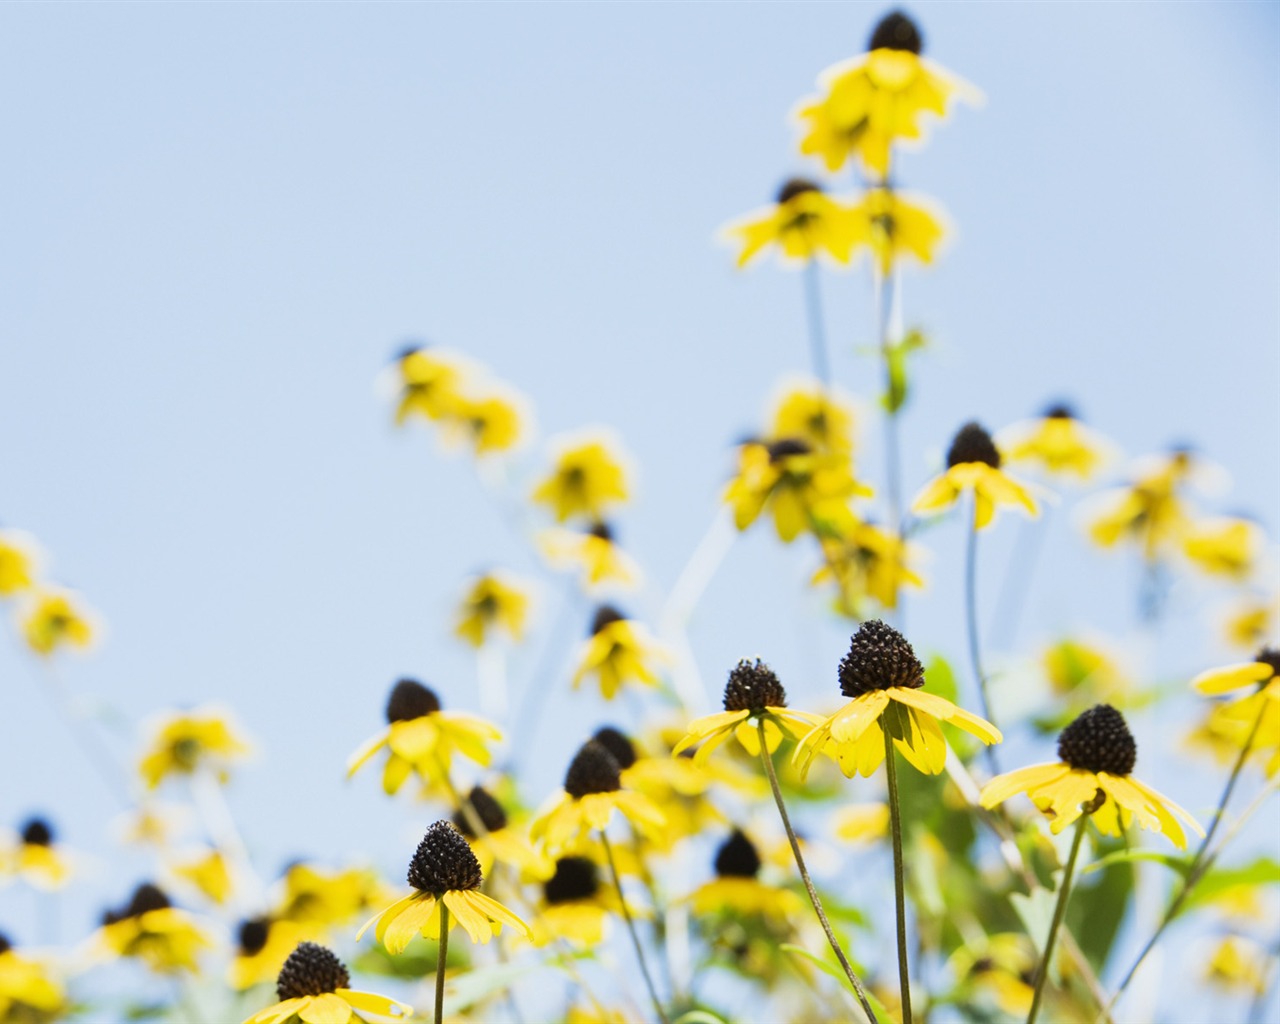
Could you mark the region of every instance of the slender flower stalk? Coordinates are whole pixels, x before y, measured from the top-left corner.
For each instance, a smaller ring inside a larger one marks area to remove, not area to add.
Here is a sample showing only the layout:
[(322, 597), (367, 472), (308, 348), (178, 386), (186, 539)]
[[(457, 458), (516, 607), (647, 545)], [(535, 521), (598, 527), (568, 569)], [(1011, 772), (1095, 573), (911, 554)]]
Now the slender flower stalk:
[[(977, 544), (978, 534), (976, 509), (971, 521), (966, 548), (965, 576), (966, 596), (966, 615), (969, 652), (972, 670), (976, 681), (984, 719), (995, 724), (988, 692), (987, 677), (983, 670), (977, 608)], [(993, 775), (999, 774), (998, 762), (993, 747), (988, 745), (985, 749), (989, 769)], [(977, 498), (976, 492), (973, 499), (976, 507)]]
[[(1076, 862), (1089, 817), (1089, 812), (1081, 815), (1078, 821), (1069, 856), (1064, 871), (1049, 932), (1045, 944), (1043, 956), (1035, 978), (1034, 993), (1026, 1024), (1034, 1024), (1039, 1012), (1058, 932), (1064, 917)], [(1096, 798), (1089, 806), (1094, 810), (1101, 801)], [(1100, 792), (1099, 797), (1106, 798)]]
[(442, 899), (439, 904), (440, 918), (440, 934), (438, 946), (434, 1011), (434, 1024), (443, 1024), (443, 1005), (444, 983), (446, 970), (449, 924), (449, 909)]
[(612, 880), (622, 914), (634, 947), (642, 974), (656, 1014), (662, 1024), (669, 1024), (669, 1018), (664, 1009), (651, 976), (634, 921), (623, 894), (612, 848), (605, 832), (602, 828), (599, 834), (608, 863)]
[(820, 268), (816, 259), (811, 256), (805, 263), (803, 276), (804, 282), (806, 313), (813, 371), (824, 393), (830, 393), (832, 382), (822, 305), (820, 278)]
[[(899, 429), (898, 418), (900, 410), (886, 403), (884, 428), (886, 493), (888, 508), (888, 530), (900, 539), (905, 537), (902, 503)], [(884, 371), (884, 394), (889, 397), (894, 387), (891, 353), (894, 331), (894, 307), (896, 300), (896, 271), (882, 272), (877, 266), (873, 271), (878, 344)]]
[(897, 780), (896, 756), (890, 731), (884, 730), (886, 772), (893, 848), (898, 961), (903, 1024), (911, 1024), (912, 1018), (906, 930), (905, 883), (900, 801)]
[(756, 722), (760, 743), (760, 757), (770, 784), (772, 792), (800, 874), (812, 905), (833, 951), (871, 1024), (878, 1024), (878, 1019), (866, 996), (864, 988), (849, 962), (826, 915), (805, 863), (796, 834), (791, 824), (768, 747), (764, 719), (760, 718)]

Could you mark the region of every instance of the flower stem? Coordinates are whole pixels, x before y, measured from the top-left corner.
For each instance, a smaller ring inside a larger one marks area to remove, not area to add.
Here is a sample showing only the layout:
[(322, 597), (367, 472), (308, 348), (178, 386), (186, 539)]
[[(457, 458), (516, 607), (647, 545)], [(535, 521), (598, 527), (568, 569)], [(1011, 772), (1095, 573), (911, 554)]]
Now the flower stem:
[(789, 818), (766, 741), (763, 716), (756, 719), (760, 746), (760, 756), (771, 786), (772, 792), (800, 874), (812, 905), (833, 951), (853, 989), (862, 1008), (871, 1024), (878, 1024), (878, 1018), (868, 1002), (863, 985), (853, 970), (829, 922), (805, 864), (798, 840)]
[(1162, 916), (1161, 920), (1106, 1006), (1109, 1011), (1115, 1006), (1133, 979), (1141, 965), (1180, 910), (1191, 892), (1211, 866), (1214, 858), (1208, 857), (1209, 847), (1223, 819), (1225, 811), (1254, 743), (1267, 709), (1266, 699), (1261, 702), (1259, 713), (1238, 755), (1214, 814), (1211, 824), (1195, 855), (1178, 891)]
[(440, 904), (440, 934), (438, 943), (434, 1017), (435, 1024), (442, 1024), (443, 1018), (443, 1007), (444, 985), (448, 944), (449, 912), (446, 904), (441, 899)]
[(806, 314), (813, 370), (820, 383), (823, 393), (829, 392), (831, 387), (831, 378), (824, 326), (820, 285), (820, 270), (817, 260), (811, 256), (806, 262), (804, 272)]
[(1046, 980), (1048, 975), (1057, 935), (1065, 914), (1074, 869), (1089, 817), (1089, 813), (1081, 814), (1078, 821), (1070, 852), (1059, 888), (1058, 897), (1040, 965), (1036, 975), (1033, 998), (1026, 1024), (1034, 1024), (1040, 1008)]
[(603, 829), (599, 833), (609, 866), (614, 888), (619, 901), (619, 905), (634, 947), (642, 974), (657, 1016), (663, 1024), (669, 1024), (669, 1019), (658, 996), (633, 919), (624, 897), (612, 848)]
[(897, 935), (897, 947), (903, 1024), (911, 1024), (912, 1019), (906, 929), (904, 860), (902, 838), (900, 801), (897, 780), (896, 753), (888, 728), (883, 730), (893, 852)]
[[(900, 466), (900, 449), (898, 431), (899, 409), (885, 408), (885, 460), (886, 492), (890, 532), (902, 540), (905, 534), (901, 503)], [(889, 396), (894, 386), (892, 375), (891, 350), (894, 332), (894, 306), (896, 287), (890, 274), (876, 269), (874, 279), (877, 339), (884, 370), (884, 395)]]
[[(977, 493), (972, 494), (974, 508), (966, 548), (965, 578), (968, 643), (971, 665), (976, 681), (984, 718), (993, 725), (997, 724), (993, 715), (989, 698), (986, 676), (982, 668), (980, 637), (977, 608), (977, 543), (978, 533), (976, 513)], [(1000, 773), (994, 747), (987, 745), (984, 749), (989, 768), (993, 776)]]

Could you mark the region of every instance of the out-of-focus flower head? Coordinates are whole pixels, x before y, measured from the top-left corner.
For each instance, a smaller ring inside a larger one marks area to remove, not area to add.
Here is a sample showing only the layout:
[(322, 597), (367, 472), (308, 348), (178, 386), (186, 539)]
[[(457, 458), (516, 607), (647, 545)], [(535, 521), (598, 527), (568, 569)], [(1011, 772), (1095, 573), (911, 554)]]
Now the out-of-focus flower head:
[(1255, 649), (1271, 641), (1280, 640), (1280, 592), (1268, 598), (1254, 595), (1241, 599), (1229, 614), (1224, 626), (1225, 639), (1234, 648)]
[(800, 740), (793, 759), (805, 777), (814, 759), (822, 753), (836, 761), (846, 778), (857, 772), (867, 778), (883, 763), (886, 755), (885, 733), (910, 765), (925, 774), (939, 774), (946, 764), (947, 744), (938, 722), (946, 721), (988, 744), (1001, 742), (1003, 734), (990, 723), (962, 709), (941, 696), (923, 691), (925, 671), (903, 634), (879, 620), (864, 621), (851, 640), (850, 649), (840, 663), (838, 675), (842, 693), (851, 699), (842, 709), (819, 723)]
[(855, 409), (849, 400), (813, 380), (786, 385), (774, 402), (769, 418), (769, 438), (792, 438), (802, 441), (813, 449), (850, 454), (854, 451)]
[(498, 572), (487, 572), (470, 580), (455, 616), (455, 634), (476, 648), (486, 646), (500, 630), (513, 642), (522, 642), (531, 602), (529, 590), (522, 582), (507, 574)]
[(213, 945), (205, 930), (186, 912), (173, 906), (164, 892), (150, 883), (144, 883), (136, 888), (129, 902), (118, 910), (105, 912), (98, 936), (98, 945), (108, 955), (142, 960), (150, 969), (159, 973), (198, 972), (198, 954)]
[(945, 116), (952, 101), (960, 98), (972, 104), (981, 103), (981, 94), (972, 86), (922, 56), (923, 40), (918, 26), (901, 11), (893, 11), (878, 23), (869, 41), (868, 52), (828, 68), (818, 79), (822, 94), (802, 100), (795, 113), (804, 133), (799, 145), (801, 153), (821, 158), (829, 171), (839, 170), (854, 154), (868, 170), (881, 179), (888, 178), (893, 143), (921, 138), (924, 115)]
[(593, 523), (602, 521), (613, 507), (630, 499), (626, 461), (614, 442), (604, 436), (593, 435), (580, 438), (562, 438), (554, 444), (556, 454), (551, 471), (538, 483), (532, 494), (533, 501), (547, 507), (560, 524), (574, 518), (585, 519)]
[(397, 406), (395, 416), (396, 425), (402, 425), (410, 418), (416, 416), (432, 421), (439, 421), (454, 415), (460, 404), (463, 388), (476, 375), (471, 366), (458, 354), (432, 346), (412, 346), (403, 350), (396, 359), (394, 367)]
[(932, 480), (914, 499), (911, 508), (916, 515), (936, 514), (952, 507), (966, 490), (974, 493), (974, 529), (984, 529), (992, 523), (998, 506), (1007, 505), (1018, 509), (1033, 517), (1038, 515), (1037, 503), (1026, 487), (1003, 471), (1001, 455), (990, 435), (978, 422), (970, 421), (957, 432), (948, 451), (946, 471)]
[(666, 651), (641, 624), (627, 617), (612, 605), (601, 605), (596, 611), (591, 624), (589, 637), (579, 650), (572, 684), (576, 689), (585, 678), (593, 677), (598, 680), (602, 696), (610, 701), (626, 683), (633, 682), (649, 686), (659, 686), (657, 665), (670, 657)]
[(1202, 694), (1216, 696), (1243, 689), (1252, 690), (1246, 696), (1213, 707), (1206, 720), (1193, 736), (1193, 740), (1207, 747), (1223, 761), (1235, 760), (1246, 742), (1251, 743), (1251, 752), (1267, 760), (1265, 771), (1269, 777), (1280, 771), (1280, 648), (1263, 647), (1251, 662), (1238, 663), (1200, 673), (1193, 681), (1193, 686)]
[(287, 959), (299, 943), (318, 934), (318, 929), (268, 916), (243, 919), (236, 928), (234, 954), (228, 973), (228, 982), (238, 992), (276, 979)]
[(783, 264), (803, 264), (822, 256), (838, 264), (847, 264), (858, 241), (858, 224), (848, 208), (825, 193), (819, 184), (807, 179), (793, 178), (781, 185), (774, 204), (754, 211), (723, 226), (718, 234), (724, 241), (738, 248), (737, 265), (741, 269), (774, 246)]
[(414, 679), (402, 678), (392, 689), (386, 708), (387, 729), (374, 736), (352, 755), (348, 763), (348, 778), (382, 749), (387, 749), (388, 756), (383, 775), (383, 789), (389, 795), (394, 795), (413, 772), (430, 788), (436, 786), (448, 773), (453, 755), (457, 753), (486, 767), (493, 759), (488, 745), (501, 740), (501, 731), (486, 720), (469, 714), (442, 711), (438, 694)]
[(759, 878), (762, 862), (755, 845), (742, 829), (736, 829), (718, 846), (714, 859), (715, 879), (702, 885), (688, 897), (695, 913), (712, 916), (759, 916), (785, 923), (793, 919), (804, 908), (800, 898), (792, 891), (762, 882)]
[(538, 535), (538, 547), (550, 566), (558, 570), (574, 570), (579, 573), (580, 585), (589, 592), (608, 587), (630, 589), (638, 585), (641, 575), (639, 565), (618, 546), (613, 528), (607, 523), (599, 520), (584, 531), (565, 528), (549, 528)]
[(51, 969), (39, 960), (27, 957), (14, 948), (8, 936), (0, 933), (0, 1020), (17, 1024), (46, 1024), (62, 1017), (67, 1008), (65, 992)]
[(291, 864), (284, 875), (272, 915), (273, 920), (291, 922), (308, 927), (307, 935), (313, 937), (328, 933), (329, 929), (343, 927), (355, 917), (385, 902), (390, 896), (390, 889), (373, 870), (361, 867), (329, 869), (305, 862)]
[(230, 715), (224, 710), (207, 707), (195, 711), (168, 713), (157, 718), (151, 728), (151, 736), (139, 764), (140, 773), (149, 790), (154, 790), (166, 779), (173, 776), (188, 776), (207, 771), (223, 782), (227, 781), (231, 764), (245, 756), (250, 749), (239, 733)]
[(34, 539), (23, 531), (12, 529), (0, 529), (0, 598), (8, 598), (30, 589), (35, 585), (40, 573), (41, 553)]
[(485, 877), (491, 874), (495, 864), (504, 864), (516, 869), (524, 878), (541, 879), (548, 877), (553, 869), (551, 860), (532, 846), (522, 830), (512, 827), (506, 810), (496, 797), (486, 789), (477, 785), (460, 798), (466, 803), (456, 811), (452, 819), (454, 825), (469, 843)]
[(1040, 811), (1049, 818), (1051, 831), (1057, 834), (1084, 814), (1090, 814), (1095, 825), (1105, 834), (1119, 837), (1135, 818), (1143, 829), (1162, 832), (1179, 848), (1186, 849), (1186, 836), (1176, 817), (1182, 817), (1196, 834), (1203, 836), (1203, 830), (1189, 813), (1130, 774), (1136, 762), (1136, 744), (1121, 713), (1109, 705), (1100, 704), (1082, 713), (1060, 735), (1058, 744), (1059, 762), (1026, 767), (992, 779), (982, 790), (981, 805), (990, 810), (1018, 793), (1026, 793)]
[(1191, 520), (1185, 504), (1184, 492), (1197, 476), (1212, 475), (1212, 467), (1201, 467), (1201, 462), (1188, 447), (1177, 447), (1166, 455), (1145, 458), (1135, 462), (1128, 485), (1106, 491), (1092, 498), (1082, 509), (1090, 538), (1101, 547), (1110, 548), (1122, 543), (1130, 543), (1140, 547), (1145, 559), (1153, 561), (1177, 547), (1186, 536)]
[(0, 885), (11, 879), (19, 879), (36, 888), (48, 891), (62, 888), (71, 878), (70, 861), (64, 849), (57, 842), (53, 826), (43, 817), (36, 816), (28, 819), (15, 834), (0, 835)]
[(1204, 968), (1202, 976), (1205, 981), (1229, 992), (1244, 993), (1260, 996), (1267, 992), (1270, 974), (1271, 958), (1266, 949), (1247, 936), (1231, 934), (1223, 937), (1218, 941)]
[(1243, 517), (1223, 516), (1195, 522), (1189, 525), (1182, 539), (1183, 552), (1195, 567), (1208, 575), (1220, 577), (1242, 583), (1255, 573), (1263, 557), (1267, 540), (1265, 532), (1256, 522)]
[(304, 941), (294, 949), (280, 970), (277, 980), (278, 1002), (248, 1017), (243, 1024), (282, 1024), (295, 1018), (307, 1024), (346, 1024), (350, 1021), (407, 1019), (413, 1012), (413, 1007), (384, 996), (350, 989), (350, 975), (345, 965), (327, 947)]
[(1031, 942), (1025, 935), (1014, 933), (999, 933), (966, 943), (951, 956), (948, 964), (962, 999), (968, 1001), (982, 994), (988, 995), (1004, 1013), (1014, 1017), (1026, 1017), (1033, 999), (1037, 954)]
[(602, 882), (600, 868), (596, 860), (586, 856), (572, 855), (555, 859), (551, 876), (543, 882), (541, 904), (532, 926), (532, 942), (539, 947), (564, 939), (580, 948), (592, 949), (597, 947), (606, 939), (610, 915), (620, 913), (620, 904), (614, 891)]
[(842, 615), (861, 621), (868, 599), (877, 602), (881, 608), (891, 609), (897, 606), (899, 592), (905, 587), (922, 588), (925, 581), (910, 565), (922, 556), (918, 546), (909, 544), (892, 532), (870, 522), (855, 521), (844, 535), (833, 538), (823, 537), (821, 543), (825, 563), (811, 577), (811, 585), (818, 586), (832, 581), (836, 586), (835, 610)]
[(862, 194), (849, 210), (859, 247), (867, 247), (881, 275), (888, 275), (892, 268), (909, 257), (925, 265), (931, 264), (940, 245), (946, 236), (945, 215), (933, 202), (925, 197), (883, 188), (873, 188)]
[(191, 807), (184, 803), (162, 801), (152, 798), (148, 798), (116, 819), (112, 829), (123, 843), (153, 846), (159, 851), (167, 847), (179, 836), (191, 831), (196, 819)]
[(69, 590), (40, 585), (25, 592), (19, 601), (16, 614), (20, 631), (30, 649), (41, 656), (50, 656), (66, 646), (86, 648), (93, 643), (99, 631), (96, 616), (84, 604), (80, 596)]
[(206, 898), (218, 905), (224, 904), (231, 895), (233, 887), (232, 873), (226, 857), (217, 848), (207, 848), (197, 853), (180, 857), (173, 862), (170, 869), (174, 877), (183, 883), (197, 890)]
[(1129, 680), (1114, 658), (1098, 645), (1079, 639), (1068, 637), (1053, 644), (1044, 651), (1041, 662), (1046, 677), (1055, 696), (1062, 697), (1078, 693), (1086, 693), (1093, 703), (1118, 698), (1130, 688)]
[(832, 826), (835, 837), (847, 843), (870, 843), (875, 842), (887, 835), (890, 819), (890, 814), (888, 804), (881, 802), (848, 805), (838, 809), (832, 817)]
[(468, 391), (458, 395), (451, 409), (441, 423), (446, 443), (463, 442), (470, 446), (475, 457), (483, 457), (508, 452), (520, 446), (528, 431), (526, 425), (531, 418), (527, 402), (522, 395), (503, 385), (487, 383), (474, 396)]
[(1098, 472), (1115, 460), (1119, 451), (1112, 442), (1084, 425), (1077, 416), (1072, 406), (1059, 402), (1048, 407), (1039, 418), (1016, 423), (999, 431), (995, 438), (998, 449), (1009, 462), (1028, 466), (1049, 477), (1086, 482), (1094, 478)]

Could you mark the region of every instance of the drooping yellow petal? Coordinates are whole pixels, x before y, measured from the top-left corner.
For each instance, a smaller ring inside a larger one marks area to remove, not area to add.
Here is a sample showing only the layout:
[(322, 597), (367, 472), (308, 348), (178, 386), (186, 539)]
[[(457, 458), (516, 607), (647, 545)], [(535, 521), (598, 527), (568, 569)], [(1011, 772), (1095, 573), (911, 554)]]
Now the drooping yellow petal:
[(1003, 774), (994, 778), (983, 787), (980, 797), (981, 806), (987, 809), (994, 808), (1018, 793), (1025, 792), (1040, 788), (1056, 781), (1071, 771), (1070, 767), (1061, 762), (1034, 765)]
[(348, 1003), (335, 993), (325, 993), (320, 995), (306, 997), (307, 1001), (296, 1011), (301, 1020), (309, 1024), (347, 1024), (351, 1017), (352, 1011)]
[(1202, 693), (1209, 695), (1221, 694), (1269, 679), (1274, 674), (1274, 669), (1266, 663), (1255, 661), (1234, 664), (1206, 671), (1195, 677), (1192, 682), (1193, 687)]

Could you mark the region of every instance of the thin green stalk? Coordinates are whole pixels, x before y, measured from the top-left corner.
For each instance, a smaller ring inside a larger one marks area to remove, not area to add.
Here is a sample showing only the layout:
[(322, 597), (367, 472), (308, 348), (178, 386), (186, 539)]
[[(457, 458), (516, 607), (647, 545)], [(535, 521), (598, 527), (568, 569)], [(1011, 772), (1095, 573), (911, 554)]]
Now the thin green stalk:
[[(966, 548), (965, 582), (966, 592), (966, 614), (969, 652), (972, 670), (976, 680), (984, 718), (993, 725), (997, 724), (992, 713), (986, 677), (982, 667), (977, 607), (977, 541), (978, 533), (976, 513), (977, 494), (975, 490), (972, 502), (973, 510)], [(993, 776), (999, 774), (998, 762), (993, 745), (986, 745), (984, 749), (989, 768)]]
[(1178, 891), (1163, 915), (1158, 925), (1132, 965), (1107, 1005), (1108, 1010), (1113, 1008), (1126, 990), (1143, 962), (1181, 909), (1192, 890), (1212, 865), (1213, 859), (1208, 857), (1210, 845), (1223, 819), (1226, 809), (1252, 748), (1266, 712), (1267, 704), (1263, 701), (1258, 714), (1236, 760), (1217, 806), (1210, 826), (1195, 855)]
[(1071, 849), (1061, 882), (1053, 916), (1040, 965), (1036, 975), (1033, 998), (1026, 1024), (1034, 1024), (1041, 1005), (1045, 984), (1049, 971), (1057, 935), (1065, 914), (1074, 869), (1089, 817), (1089, 813), (1084, 813), (1079, 817)]
[(829, 392), (831, 387), (831, 375), (825, 333), (820, 284), (820, 270), (817, 260), (812, 256), (806, 261), (804, 272), (806, 314), (813, 369), (824, 393)]
[(878, 1024), (878, 1019), (867, 998), (862, 984), (852, 968), (834, 932), (825, 912), (804, 861), (797, 836), (791, 824), (767, 744), (763, 717), (758, 717), (756, 722), (760, 746), (760, 756), (800, 874), (813, 907), (833, 951), (853, 989), (862, 1008), (871, 1024)]
[(441, 899), (440, 904), (440, 933), (438, 945), (438, 958), (436, 976), (436, 984), (434, 1010), (434, 1024), (443, 1024), (443, 1007), (444, 987), (448, 942), (449, 912), (446, 904)]
[(619, 874), (616, 865), (612, 848), (603, 829), (599, 833), (609, 866), (614, 887), (625, 923), (634, 947), (642, 974), (657, 1016), (663, 1024), (670, 1024), (669, 1019), (663, 1007), (652, 978), (634, 922), (622, 891)]
[(897, 780), (896, 755), (889, 729), (883, 729), (894, 864), (895, 900), (897, 935), (897, 947), (903, 1024), (911, 1024), (912, 1020), (906, 929), (904, 862), (903, 855), (900, 802)]

